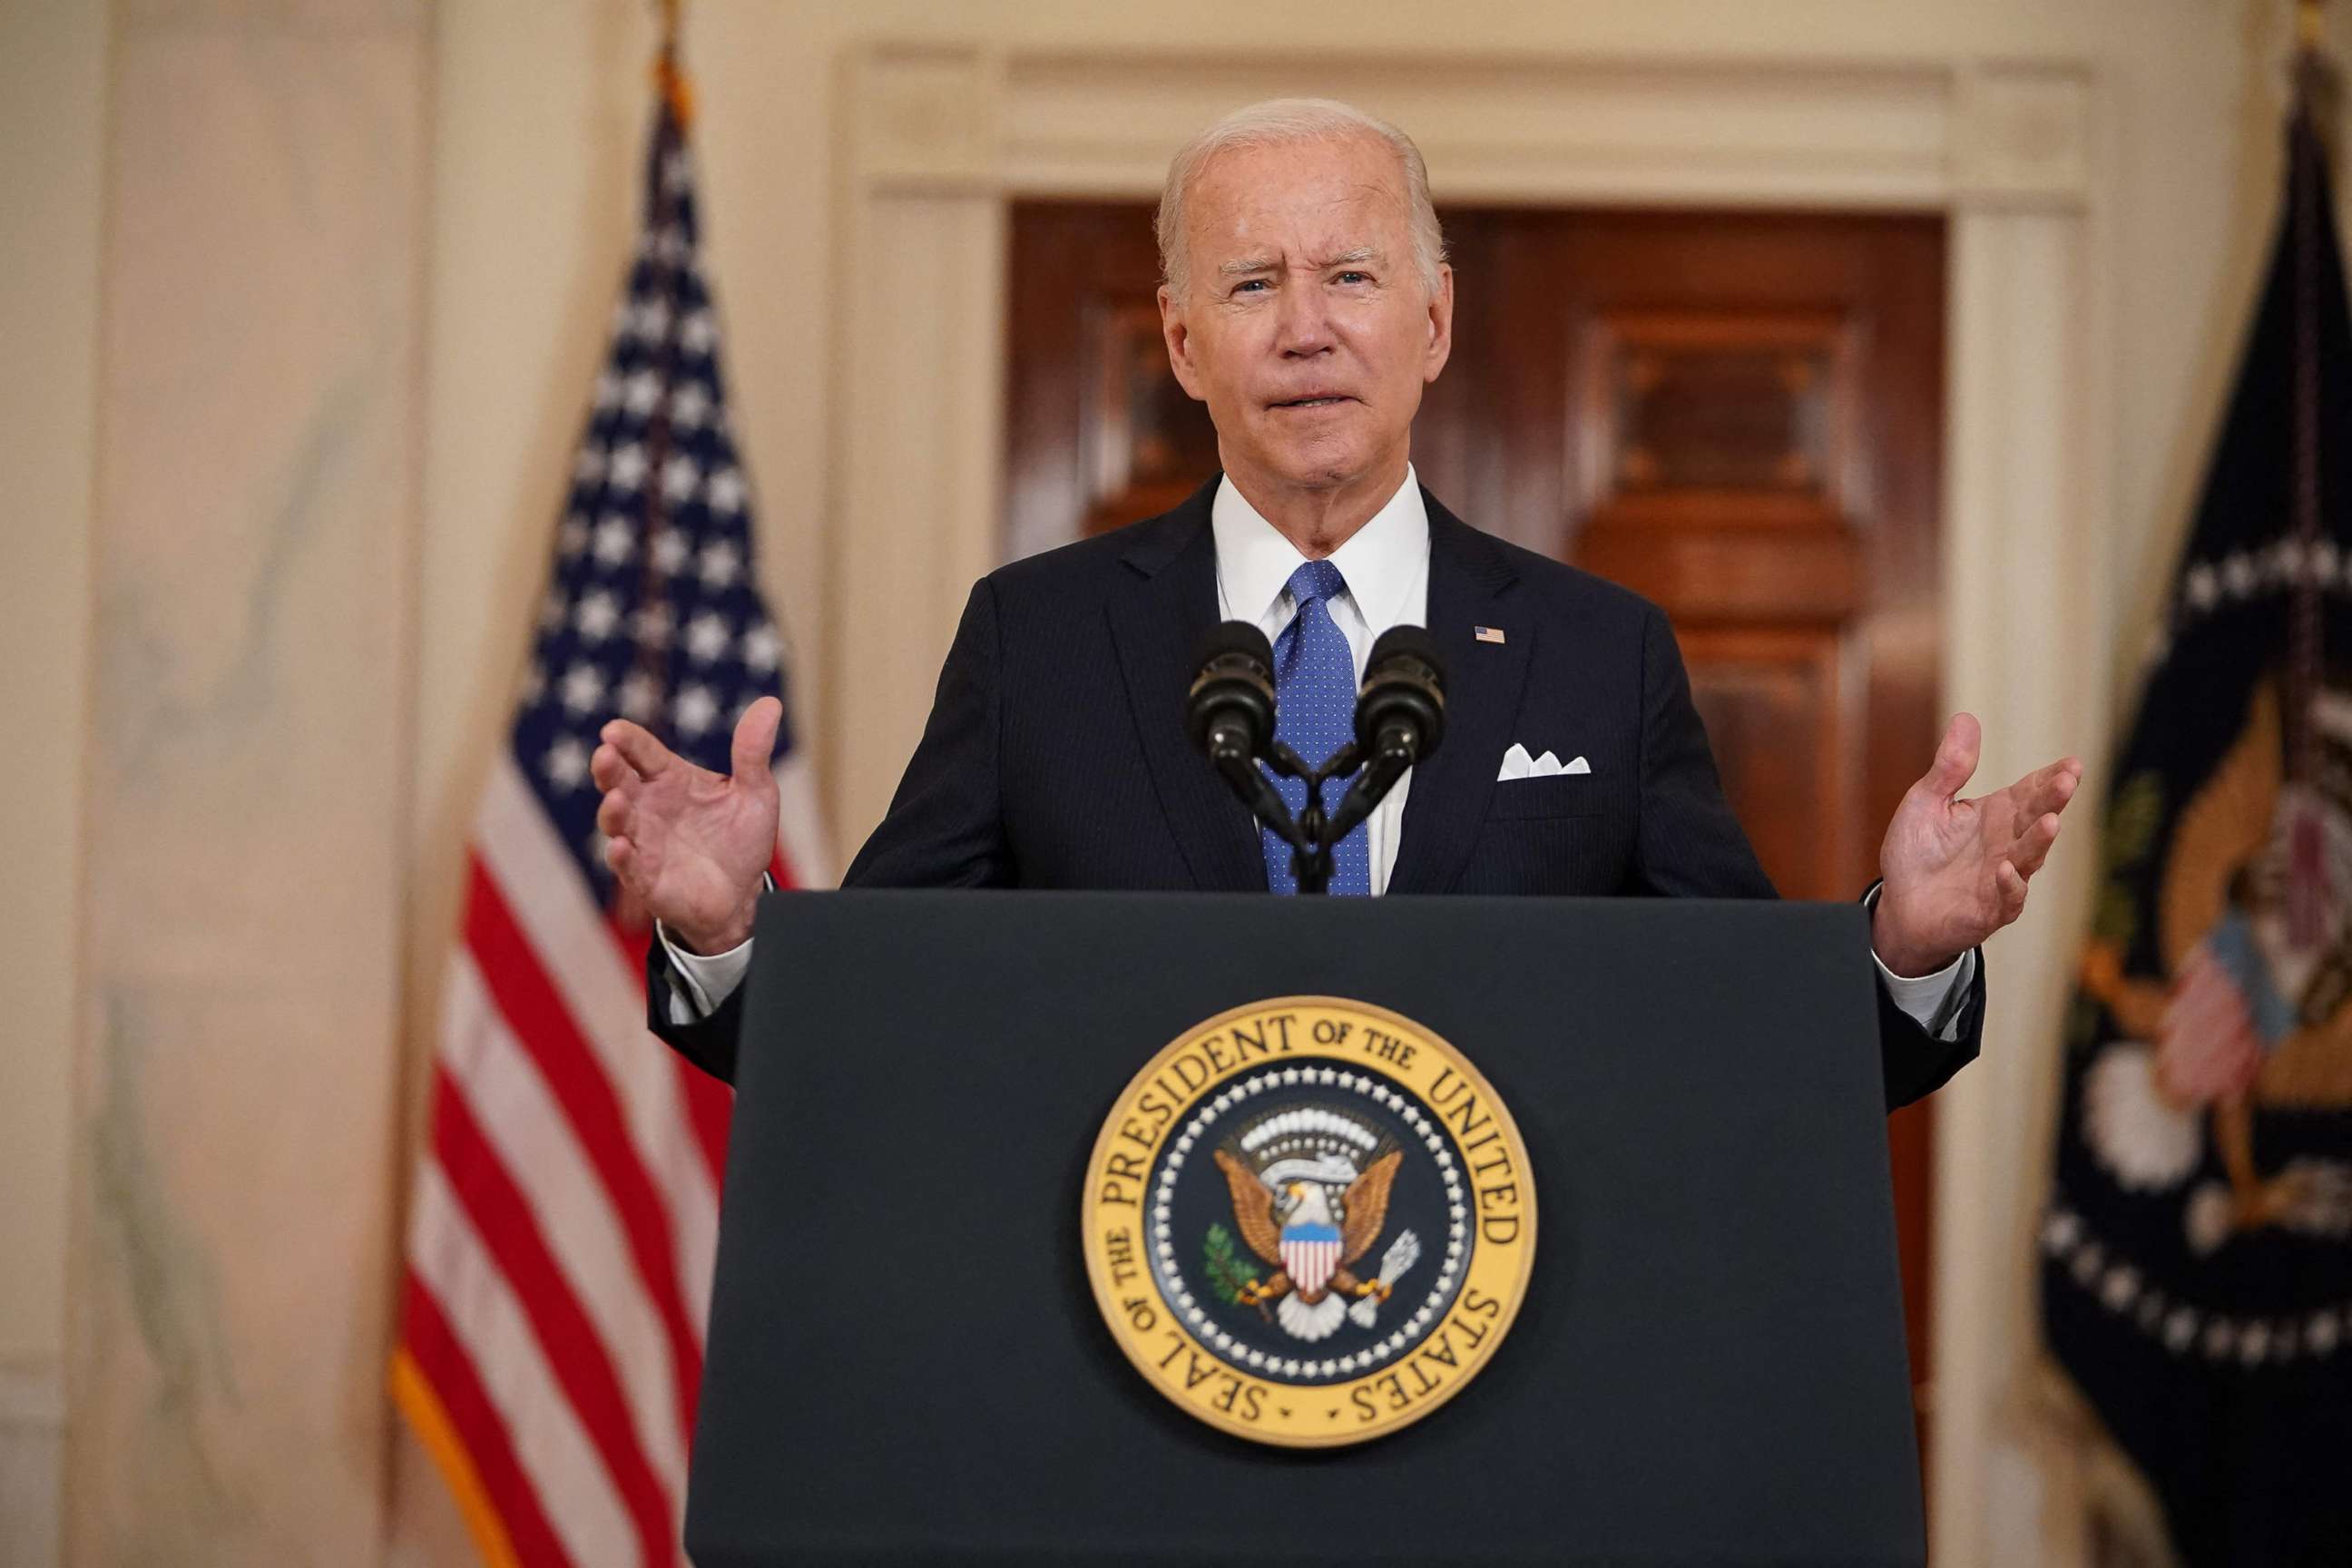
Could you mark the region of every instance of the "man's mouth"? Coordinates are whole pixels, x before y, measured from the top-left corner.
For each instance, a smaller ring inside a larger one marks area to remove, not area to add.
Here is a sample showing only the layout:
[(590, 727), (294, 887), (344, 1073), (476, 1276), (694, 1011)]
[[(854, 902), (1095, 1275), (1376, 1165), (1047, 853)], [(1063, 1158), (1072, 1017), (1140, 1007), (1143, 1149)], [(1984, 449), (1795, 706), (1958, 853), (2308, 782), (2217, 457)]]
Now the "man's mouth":
[(1330, 406), (1355, 400), (1344, 394), (1318, 394), (1311, 395), (1273, 403), (1268, 406), (1279, 409), (1300, 409)]

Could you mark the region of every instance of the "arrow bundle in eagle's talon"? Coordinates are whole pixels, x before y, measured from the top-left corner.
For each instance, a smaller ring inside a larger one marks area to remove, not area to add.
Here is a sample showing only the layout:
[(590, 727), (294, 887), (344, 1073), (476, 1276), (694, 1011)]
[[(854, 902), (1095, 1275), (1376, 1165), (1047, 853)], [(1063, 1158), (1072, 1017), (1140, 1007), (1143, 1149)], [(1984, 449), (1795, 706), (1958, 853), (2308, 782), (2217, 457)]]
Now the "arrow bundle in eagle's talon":
[(1394, 1282), (1416, 1262), (1421, 1253), (1421, 1245), (1414, 1232), (1408, 1230), (1402, 1233), (1389, 1247), (1383, 1258), (1379, 1275), (1373, 1282), (1376, 1289), (1363, 1296), (1349, 1308), (1349, 1316), (1358, 1326), (1369, 1329), (1373, 1326), (1380, 1303)]

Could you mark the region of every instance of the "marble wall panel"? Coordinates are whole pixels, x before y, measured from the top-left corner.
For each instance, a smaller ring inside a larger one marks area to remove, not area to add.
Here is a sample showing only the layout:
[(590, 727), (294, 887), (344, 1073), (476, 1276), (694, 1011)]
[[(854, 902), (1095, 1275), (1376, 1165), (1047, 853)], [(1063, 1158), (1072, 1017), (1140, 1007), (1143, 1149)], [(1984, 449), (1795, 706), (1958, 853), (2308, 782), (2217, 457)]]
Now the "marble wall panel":
[(68, 1450), (68, 1560), (91, 1563), (371, 1563), (380, 1557), (387, 1420), (381, 1391), (395, 1247), (405, 744), (410, 728), (423, 164), (429, 38), (417, 5), (145, 6), (117, 13), (100, 362), (82, 1051), (78, 1069)]

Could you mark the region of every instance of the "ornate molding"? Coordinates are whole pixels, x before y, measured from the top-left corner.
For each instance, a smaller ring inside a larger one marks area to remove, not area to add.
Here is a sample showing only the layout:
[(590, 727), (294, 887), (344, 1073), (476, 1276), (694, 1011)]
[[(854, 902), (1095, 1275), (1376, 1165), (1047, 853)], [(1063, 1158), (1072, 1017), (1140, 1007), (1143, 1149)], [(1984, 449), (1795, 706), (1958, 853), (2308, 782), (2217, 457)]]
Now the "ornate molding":
[(2089, 200), (2096, 111), (2092, 69), (2076, 60), (1755, 61), (1445, 57), (1408, 62), (1371, 56), (1318, 61), (1312, 69), (1223, 56), (1006, 51), (977, 46), (877, 44), (852, 60), (855, 176), (869, 189), (1083, 196), (1142, 196), (1156, 192), (1169, 154), (1190, 132), (1235, 104), (1296, 89), (1301, 78), (1413, 127), (1443, 199), (1927, 208), (1956, 202), (2074, 205)]
[(2082, 207), (2091, 200), (2096, 116), (2094, 80), (2087, 68), (2068, 64), (2004, 62), (1976, 65), (1963, 69), (1958, 79), (1958, 121), (1951, 148), (1955, 195), (1971, 205)]
[(1302, 79), (1410, 127), (1428, 157), (1441, 201), (1708, 203), (1887, 207), (1934, 205), (1947, 195), (1953, 73), (1937, 66), (1448, 57), (1406, 62), (1377, 58), (1316, 61), (1310, 68), (1231, 58), (1014, 57), (1006, 68), (1004, 176), (1010, 187), (1029, 194), (1109, 195), (1155, 192), (1168, 155), (1193, 130), (1235, 104), (1297, 89)]
[(853, 155), (854, 178), (868, 191), (995, 191), (999, 186), (1003, 64), (998, 57), (977, 47), (881, 45), (850, 59), (848, 100), (855, 117), (847, 144)]

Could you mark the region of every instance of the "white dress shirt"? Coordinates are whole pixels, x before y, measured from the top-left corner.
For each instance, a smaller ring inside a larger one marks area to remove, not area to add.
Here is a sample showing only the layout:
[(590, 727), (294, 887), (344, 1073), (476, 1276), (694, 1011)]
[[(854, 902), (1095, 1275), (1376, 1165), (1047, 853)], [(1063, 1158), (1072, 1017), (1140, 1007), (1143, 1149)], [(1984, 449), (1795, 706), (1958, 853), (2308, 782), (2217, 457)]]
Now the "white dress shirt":
[[(1430, 552), (1428, 520), (1417, 478), (1410, 464), (1400, 489), (1329, 557), (1347, 585), (1326, 607), (1349, 644), (1356, 679), (1360, 680), (1371, 645), (1396, 625), (1426, 625)], [(1221, 481), (1211, 506), (1221, 618), (1253, 620), (1271, 641), (1278, 638), (1297, 611), (1286, 581), (1307, 558), (1257, 511), (1227, 477)], [(683, 1024), (707, 1016), (738, 986), (750, 963), (750, 941), (722, 954), (700, 955), (682, 951), (663, 931), (660, 938), (684, 984), (672, 992), (671, 1017)], [(1880, 977), (1897, 1006), (1925, 1027), (1930, 1026), (1948, 997), (1973, 979), (1973, 952), (1929, 977), (1897, 977), (1880, 962)], [(1384, 894), (1394, 862), (1412, 775), (1409, 769), (1370, 817), (1370, 886), (1373, 895)], [(1956, 1018), (1948, 1020), (1940, 1037), (1955, 1037)]]
[[(1403, 485), (1379, 511), (1328, 557), (1347, 585), (1326, 607), (1349, 645), (1355, 680), (1360, 682), (1372, 643), (1396, 625), (1425, 625), (1430, 550), (1427, 517), (1418, 480), (1409, 464)], [(1286, 581), (1307, 559), (1250, 504), (1228, 478), (1221, 482), (1212, 504), (1212, 521), (1222, 619), (1252, 621), (1274, 642), (1286, 630), (1297, 611)], [(1409, 769), (1369, 817), (1370, 892), (1384, 894), (1395, 859), (1403, 809), (1412, 780)]]

